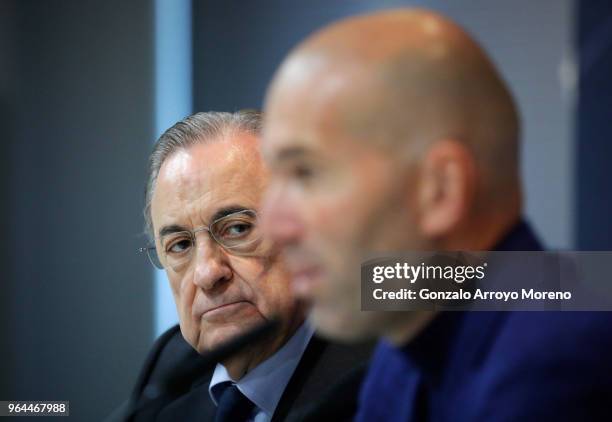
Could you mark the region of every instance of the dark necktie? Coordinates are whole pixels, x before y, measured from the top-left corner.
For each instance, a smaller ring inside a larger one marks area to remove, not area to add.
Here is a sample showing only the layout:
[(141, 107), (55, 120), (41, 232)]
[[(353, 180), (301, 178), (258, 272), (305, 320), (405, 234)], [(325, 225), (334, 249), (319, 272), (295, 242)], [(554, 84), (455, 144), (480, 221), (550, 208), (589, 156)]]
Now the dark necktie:
[(241, 422), (246, 421), (251, 414), (254, 408), (254, 404), (239, 390), (235, 384), (227, 382), (226, 384), (228, 384), (223, 391), (219, 400), (216, 414), (215, 415), (215, 422)]

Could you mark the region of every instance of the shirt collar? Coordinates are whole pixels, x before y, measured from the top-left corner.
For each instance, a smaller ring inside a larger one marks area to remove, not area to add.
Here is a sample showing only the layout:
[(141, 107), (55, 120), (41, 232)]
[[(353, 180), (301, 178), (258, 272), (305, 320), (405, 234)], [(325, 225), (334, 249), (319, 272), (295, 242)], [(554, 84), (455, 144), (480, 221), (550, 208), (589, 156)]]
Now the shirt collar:
[(219, 363), (215, 369), (209, 387), (209, 394), (213, 402), (217, 405), (221, 388), (217, 388), (220, 384), (228, 381), (236, 384), (239, 390), (260, 409), (269, 416), (273, 414), (280, 399), (314, 332), (314, 328), (305, 322), (299, 327), (291, 338), (274, 354), (253, 369), (236, 382), (232, 380), (224, 366)]

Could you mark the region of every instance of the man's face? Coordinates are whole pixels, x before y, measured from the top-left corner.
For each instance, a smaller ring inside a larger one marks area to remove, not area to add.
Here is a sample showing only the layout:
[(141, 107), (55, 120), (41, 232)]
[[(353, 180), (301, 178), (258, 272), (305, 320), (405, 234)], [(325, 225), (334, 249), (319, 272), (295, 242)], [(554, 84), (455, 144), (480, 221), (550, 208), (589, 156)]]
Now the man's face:
[[(181, 331), (186, 340), (200, 353), (207, 351), (258, 324), (277, 316), (283, 319), (285, 334), (290, 330), (289, 324), (295, 321), (299, 312), (290, 290), (288, 275), (278, 256), (264, 246), (253, 255), (243, 256), (230, 253), (214, 241), (207, 230), (196, 232), (196, 242), (189, 263), (178, 270), (165, 266), (180, 318)], [(158, 253), (164, 263), (164, 235), (183, 230), (191, 231), (208, 225), (222, 216), (243, 209), (257, 210), (268, 179), (258, 151), (258, 140), (249, 134), (239, 132), (230, 139), (195, 145), (176, 152), (165, 160), (160, 170), (152, 200), (151, 212)], [(174, 247), (184, 248), (182, 244)]]
[(264, 206), (265, 230), (283, 247), (292, 276), (292, 284), (297, 295), (312, 302), (312, 320), (322, 333), (334, 338), (351, 339), (379, 335), (399, 318), (397, 313), (360, 312), (360, 265), (369, 252), (382, 252), (419, 247), (411, 223), (406, 171), (402, 171), (390, 157), (390, 151), (353, 139), (340, 125), (338, 102), (334, 100), (346, 86), (336, 79), (331, 86), (313, 86), (300, 80), (298, 74), (296, 78), (286, 77), (273, 91), (267, 100), (263, 152), (271, 170), (271, 180)]

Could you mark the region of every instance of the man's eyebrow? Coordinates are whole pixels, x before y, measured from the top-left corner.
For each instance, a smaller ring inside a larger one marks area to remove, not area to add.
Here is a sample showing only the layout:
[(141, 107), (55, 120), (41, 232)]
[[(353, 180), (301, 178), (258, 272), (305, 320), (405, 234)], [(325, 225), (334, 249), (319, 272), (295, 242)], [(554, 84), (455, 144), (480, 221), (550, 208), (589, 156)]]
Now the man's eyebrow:
[(213, 222), (228, 215), (251, 209), (244, 206), (236, 205), (231, 205), (222, 208), (216, 211), (213, 215), (210, 220), (210, 222)]
[(281, 160), (301, 157), (311, 155), (311, 152), (302, 146), (291, 146), (293, 147), (282, 148), (276, 155), (276, 159)]
[(161, 228), (160, 229), (158, 233), (159, 237), (162, 237), (167, 235), (170, 234), (183, 231), (188, 231), (188, 229), (179, 225), (169, 225)]

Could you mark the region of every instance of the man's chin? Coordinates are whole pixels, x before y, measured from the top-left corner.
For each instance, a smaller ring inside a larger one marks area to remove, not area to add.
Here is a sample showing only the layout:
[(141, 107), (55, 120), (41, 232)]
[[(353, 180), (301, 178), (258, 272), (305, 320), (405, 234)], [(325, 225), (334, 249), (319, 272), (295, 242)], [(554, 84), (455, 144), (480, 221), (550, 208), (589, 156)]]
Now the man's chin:
[(344, 311), (337, 308), (327, 307), (326, 308), (313, 306), (310, 316), (310, 321), (316, 329), (318, 334), (330, 340), (350, 343), (351, 342), (358, 342), (370, 339), (375, 335), (369, 327), (367, 315), (365, 315), (360, 311)]
[(250, 328), (256, 326), (256, 321), (251, 321), (240, 324), (229, 324), (218, 327), (211, 327), (201, 328), (198, 345), (195, 347), (199, 354), (204, 354), (220, 347), (248, 332)]

